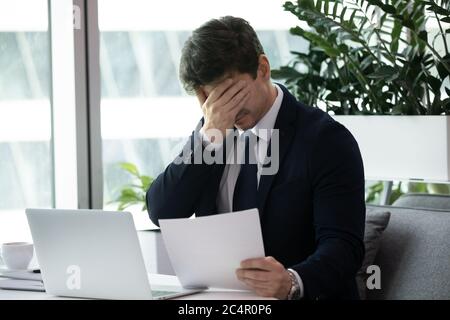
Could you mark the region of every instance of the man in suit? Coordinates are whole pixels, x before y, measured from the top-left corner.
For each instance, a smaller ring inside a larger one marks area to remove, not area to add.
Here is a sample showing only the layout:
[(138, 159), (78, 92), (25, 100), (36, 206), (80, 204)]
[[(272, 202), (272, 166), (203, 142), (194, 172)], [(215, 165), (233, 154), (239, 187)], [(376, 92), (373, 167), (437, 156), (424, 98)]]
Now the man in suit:
[[(193, 215), (202, 216), (257, 207), (259, 211), (266, 257), (243, 261), (235, 275), (258, 294), (283, 299), (358, 299), (355, 276), (362, 263), (364, 252), (363, 240), (365, 219), (364, 178), (363, 166), (358, 145), (347, 129), (319, 109), (306, 106), (296, 100), (282, 85), (271, 83), (269, 62), (253, 28), (243, 19), (228, 16), (210, 21), (194, 31), (183, 48), (180, 66), (180, 78), (186, 90), (197, 95), (204, 116), (190, 138), (181, 155), (160, 174), (147, 193), (147, 202), (151, 220), (158, 225), (158, 219), (185, 218)], [(276, 163), (274, 172), (263, 174), (267, 164), (264, 158)], [(237, 158), (238, 146), (244, 149), (244, 162), (229, 161)]]

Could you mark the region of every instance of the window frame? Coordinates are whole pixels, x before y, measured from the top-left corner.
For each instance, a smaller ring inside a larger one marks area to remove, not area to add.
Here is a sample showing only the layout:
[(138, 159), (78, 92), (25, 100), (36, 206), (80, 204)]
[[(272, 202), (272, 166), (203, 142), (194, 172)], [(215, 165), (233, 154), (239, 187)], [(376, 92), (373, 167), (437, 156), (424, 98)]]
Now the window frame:
[(75, 71), (76, 113), (77, 148), (78, 180), (78, 208), (103, 209), (103, 176), (100, 101), (101, 90), (100, 75), (100, 34), (98, 26), (98, 5), (97, 0), (73, 0), (74, 12), (74, 19), (80, 19), (80, 21), (74, 21), (74, 51)]

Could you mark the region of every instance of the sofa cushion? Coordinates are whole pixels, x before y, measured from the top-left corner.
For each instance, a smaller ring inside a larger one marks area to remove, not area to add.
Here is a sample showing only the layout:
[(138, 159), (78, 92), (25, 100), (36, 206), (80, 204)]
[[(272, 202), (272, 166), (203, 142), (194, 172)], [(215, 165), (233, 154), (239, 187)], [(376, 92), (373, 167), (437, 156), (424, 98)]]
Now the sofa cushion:
[(436, 209), (450, 211), (450, 196), (448, 195), (431, 194), (413, 193), (407, 193), (398, 198), (392, 205), (395, 206), (413, 208)]
[(390, 212), (385, 210), (381, 210), (377, 208), (367, 208), (366, 212), (365, 233), (364, 237), (365, 255), (362, 266), (358, 272), (356, 277), (359, 294), (361, 299), (366, 299), (366, 282), (369, 275), (365, 272), (369, 266), (373, 264), (380, 245), (381, 236), (388, 224), (390, 217)]
[(368, 299), (450, 299), (450, 212), (438, 210), (429, 210), (387, 206), (366, 206), (391, 211), (390, 223), (381, 237), (380, 246), (375, 262), (381, 269), (381, 289), (368, 290)]

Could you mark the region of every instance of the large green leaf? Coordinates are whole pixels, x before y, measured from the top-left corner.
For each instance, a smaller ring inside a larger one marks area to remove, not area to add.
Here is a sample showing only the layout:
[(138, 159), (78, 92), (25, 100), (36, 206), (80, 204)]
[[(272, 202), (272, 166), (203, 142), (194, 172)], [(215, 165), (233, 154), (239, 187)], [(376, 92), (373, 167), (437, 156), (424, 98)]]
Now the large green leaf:
[(137, 168), (134, 164), (127, 162), (123, 162), (119, 163), (119, 166), (126, 171), (135, 176), (139, 176), (139, 172)]
[(145, 175), (140, 175), (138, 168), (134, 164), (127, 162), (123, 162), (118, 164), (122, 169), (132, 175), (132, 182), (123, 186), (120, 190), (119, 196), (114, 200), (108, 203), (118, 203), (118, 210), (120, 211), (124, 210), (130, 206), (135, 205), (141, 205), (144, 211), (146, 208), (146, 193), (149, 188), (153, 182), (153, 178), (149, 176)]
[(397, 78), (399, 74), (397, 69), (393, 67), (385, 65), (386, 66), (380, 66), (376, 71), (369, 75), (368, 76), (369, 78), (376, 79), (383, 79), (387, 81), (391, 81)]
[(435, 91), (435, 93), (439, 92), (442, 84), (442, 81), (439, 79), (431, 75), (427, 77), (427, 80), (431, 87), (434, 93)]
[(430, 5), (427, 8), (427, 10), (435, 13), (439, 15), (449, 16), (450, 15), (450, 11), (447, 9), (443, 7), (438, 5), (433, 1), (429, 1), (426, 3)]
[(271, 77), (274, 79), (284, 79), (297, 78), (301, 76), (301, 75), (295, 68), (288, 66), (283, 66), (279, 68), (281, 69), (276, 69), (271, 71)]
[(423, 30), (419, 32), (418, 35), (418, 36), (422, 41), (427, 42), (428, 40), (428, 32), (424, 30)]
[(340, 51), (332, 46), (332, 44), (327, 41), (328, 40), (321, 37), (321, 36), (312, 32), (306, 31), (303, 29), (297, 26), (298, 27), (291, 28), (290, 31), (293, 35), (297, 35), (302, 37), (314, 43), (314, 45), (320, 47), (326, 53), (331, 57), (335, 57), (339, 55)]
[(121, 190), (121, 194), (119, 198), (119, 200), (123, 201), (123, 200), (127, 199), (128, 200), (135, 200), (139, 199), (139, 197), (135, 190), (134, 190), (131, 188), (125, 188)]
[(450, 75), (450, 73), (446, 67), (445, 69), (444, 63), (448, 63), (446, 64), (450, 65), (450, 54), (449, 54), (445, 56), (437, 63), (436, 67), (438, 72), (441, 79), (445, 79), (446, 77)]
[(402, 25), (400, 21), (396, 20), (395, 19), (391, 34), (391, 39), (392, 41), (390, 47), (391, 45), (391, 50), (394, 54), (395, 53), (398, 51), (399, 42), (402, 30)]
[(145, 175), (141, 175), (143, 176), (140, 176), (141, 183), (142, 185), (142, 189), (143, 191), (147, 191), (153, 182), (153, 178), (150, 177)]

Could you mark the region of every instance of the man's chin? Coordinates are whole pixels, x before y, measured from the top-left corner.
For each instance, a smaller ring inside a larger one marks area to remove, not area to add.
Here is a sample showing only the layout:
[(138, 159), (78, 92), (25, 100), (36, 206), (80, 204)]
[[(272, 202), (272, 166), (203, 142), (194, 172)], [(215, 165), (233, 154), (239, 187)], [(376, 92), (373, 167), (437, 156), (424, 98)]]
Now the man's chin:
[(235, 122), (235, 126), (239, 129), (244, 131), (253, 127), (250, 120), (247, 116), (243, 116), (243, 117), (239, 119)]

